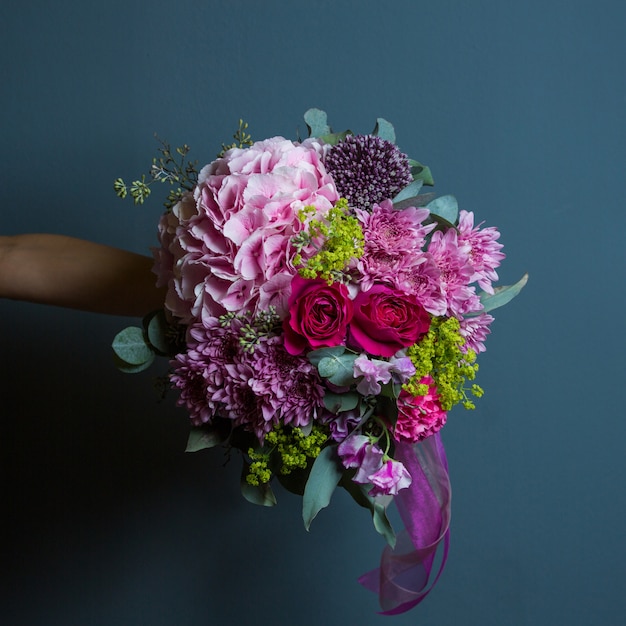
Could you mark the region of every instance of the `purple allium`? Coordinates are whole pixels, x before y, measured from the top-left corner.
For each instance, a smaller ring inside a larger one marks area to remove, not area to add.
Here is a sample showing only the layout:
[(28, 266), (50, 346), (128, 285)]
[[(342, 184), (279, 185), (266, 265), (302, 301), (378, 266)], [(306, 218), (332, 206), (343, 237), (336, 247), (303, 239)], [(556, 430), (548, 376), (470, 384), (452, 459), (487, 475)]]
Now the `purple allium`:
[(334, 181), (340, 196), (345, 197), (351, 207), (368, 210), (375, 204), (394, 197), (402, 189), (412, 181), (408, 158), (391, 142), (372, 135), (348, 135), (344, 140), (331, 147), (324, 160), (324, 164)]

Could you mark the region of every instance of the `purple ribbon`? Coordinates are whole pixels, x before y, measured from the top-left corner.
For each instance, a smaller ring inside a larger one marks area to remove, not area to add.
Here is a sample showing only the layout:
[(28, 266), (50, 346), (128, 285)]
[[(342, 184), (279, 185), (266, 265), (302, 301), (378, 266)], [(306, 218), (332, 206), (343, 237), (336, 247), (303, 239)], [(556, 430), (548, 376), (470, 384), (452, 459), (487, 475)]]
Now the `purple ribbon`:
[[(451, 510), (451, 491), (446, 456), (439, 432), (417, 444), (396, 443), (394, 458), (403, 463), (412, 476), (412, 483), (410, 487), (399, 492), (394, 499), (405, 528), (398, 535), (395, 549), (388, 546), (383, 550), (380, 567), (361, 576), (359, 582), (378, 595), (383, 615), (394, 615), (408, 611), (424, 599), (436, 583), (444, 568), (449, 548), (449, 529)], [(443, 554), (439, 568), (432, 582), (428, 585), (437, 550), (443, 544)]]

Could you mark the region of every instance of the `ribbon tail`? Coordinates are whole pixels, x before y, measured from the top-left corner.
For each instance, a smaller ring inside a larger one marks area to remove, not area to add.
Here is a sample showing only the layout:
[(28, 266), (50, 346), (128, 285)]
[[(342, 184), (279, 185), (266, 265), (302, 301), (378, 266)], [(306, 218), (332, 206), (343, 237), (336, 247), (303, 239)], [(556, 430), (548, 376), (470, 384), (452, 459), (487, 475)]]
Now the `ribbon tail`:
[[(399, 492), (394, 499), (404, 526), (393, 549), (387, 546), (382, 552), (380, 567), (365, 574), (359, 580), (365, 587), (378, 594), (383, 615), (392, 615), (406, 612), (421, 602), (433, 588), (444, 569), (449, 549), (449, 530), (451, 510), (451, 490), (445, 453), (439, 432), (417, 444), (397, 443), (394, 458), (403, 463), (412, 476), (411, 486)], [(436, 555), (440, 546), (443, 546), (442, 557), (437, 573), (429, 584)]]

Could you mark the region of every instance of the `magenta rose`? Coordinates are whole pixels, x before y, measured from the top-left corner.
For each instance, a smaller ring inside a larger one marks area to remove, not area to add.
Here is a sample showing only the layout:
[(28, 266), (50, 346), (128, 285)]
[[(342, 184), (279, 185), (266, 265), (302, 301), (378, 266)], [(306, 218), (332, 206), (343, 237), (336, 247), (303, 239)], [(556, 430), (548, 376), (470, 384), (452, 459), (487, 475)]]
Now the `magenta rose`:
[(300, 354), (308, 348), (315, 349), (345, 344), (347, 329), (353, 313), (353, 305), (345, 285), (335, 283), (329, 284), (323, 279), (305, 279), (296, 274), (292, 281), (288, 315), (283, 324), (286, 350), (292, 355)]
[(415, 296), (402, 293), (385, 285), (377, 284), (366, 292), (360, 292), (354, 300), (354, 314), (350, 327), (350, 338), (352, 343), (372, 355), (386, 357), (390, 357), (403, 348), (413, 345), (429, 330), (430, 318)]

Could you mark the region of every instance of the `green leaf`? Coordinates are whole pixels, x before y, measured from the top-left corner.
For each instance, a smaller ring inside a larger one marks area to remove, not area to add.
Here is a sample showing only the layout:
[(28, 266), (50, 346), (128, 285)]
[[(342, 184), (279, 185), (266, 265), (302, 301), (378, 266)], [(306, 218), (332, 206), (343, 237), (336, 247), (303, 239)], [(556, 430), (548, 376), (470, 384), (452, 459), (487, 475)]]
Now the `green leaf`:
[(344, 470), (338, 457), (336, 451), (337, 446), (333, 445), (324, 448), (315, 460), (305, 487), (303, 498), (303, 518), (305, 527), (308, 532), (312, 521), (320, 510), (328, 506), (332, 495), (338, 484)]
[(155, 354), (146, 342), (143, 330), (138, 327), (128, 327), (117, 334), (114, 338), (112, 345), (114, 352), (121, 360), (130, 365), (141, 365), (153, 359)]
[(528, 273), (526, 273), (515, 285), (496, 287), (494, 289), (494, 294), (481, 293), (480, 298), (484, 308), (480, 313), (490, 311), (505, 305), (518, 295), (522, 289), (526, 284), (528, 280)]
[(216, 427), (208, 427), (191, 427), (185, 452), (196, 452), (200, 450), (212, 448), (223, 443), (227, 438), (223, 430)]
[(374, 502), (372, 513), (373, 523), (377, 532), (383, 536), (391, 548), (394, 548), (396, 543), (396, 535), (386, 515), (386, 507), (378, 502)]
[(124, 373), (132, 374), (141, 372), (149, 368), (153, 361), (154, 361), (155, 356), (152, 352), (152, 358), (145, 362), (137, 365), (133, 365), (126, 362), (121, 359), (118, 355), (114, 353), (113, 356), (115, 365), (118, 369)]
[(357, 393), (351, 392), (341, 394), (329, 392), (327, 391), (324, 396), (323, 402), (326, 409), (335, 414), (340, 412), (347, 411), (354, 409), (358, 404), (360, 396)]
[(344, 140), (347, 136), (352, 134), (351, 130), (347, 130), (339, 133), (333, 133), (325, 135), (318, 136), (317, 138), (325, 144), (334, 145)]
[(392, 124), (383, 118), (377, 118), (376, 124), (372, 134), (390, 142), (395, 144), (396, 139), (395, 130)]
[(160, 354), (164, 356), (173, 356), (173, 347), (168, 334), (170, 326), (167, 321), (163, 309), (148, 315), (144, 322), (148, 339), (152, 347)]
[(317, 108), (311, 108), (305, 112), (304, 117), (309, 133), (309, 137), (319, 137), (331, 134), (332, 130), (327, 123), (327, 113)]
[(321, 359), (318, 365), (318, 369), (320, 376), (327, 379), (333, 384), (341, 387), (350, 385), (355, 382), (354, 371), (354, 362), (358, 357), (354, 354), (343, 354), (339, 356), (328, 356)]
[(296, 495), (303, 496), (307, 480), (309, 476), (312, 463), (306, 469), (297, 468), (286, 474), (279, 472), (276, 473), (276, 477), (281, 485), (288, 491)]
[(321, 348), (307, 353), (307, 357), (312, 364), (317, 367), (322, 359), (326, 357), (337, 357), (345, 353), (345, 347), (341, 346), (331, 347)]
[(434, 180), (430, 168), (413, 159), (409, 159), (409, 165), (411, 169), (411, 173), (414, 180), (422, 180), (425, 185), (432, 186), (434, 185)]
[(251, 485), (247, 482), (246, 477), (248, 473), (248, 464), (244, 458), (244, 463), (240, 483), (242, 495), (245, 499), (254, 504), (262, 506), (273, 506), (278, 503), (269, 483), (264, 483), (257, 486)]
[(393, 205), (394, 209), (398, 210), (402, 210), (408, 207), (424, 207), (437, 196), (435, 193), (427, 193), (425, 194), (421, 194), (398, 202), (394, 202)]
[(350, 494), (357, 504), (370, 510), (374, 526), (377, 532), (383, 536), (391, 548), (395, 547), (396, 537), (394, 530), (386, 515), (386, 507), (380, 499), (376, 499), (369, 495), (368, 491), (369, 487), (365, 485), (354, 483), (354, 481), (346, 475), (344, 475), (340, 484)]
[(456, 198), (450, 195), (446, 195), (435, 199), (426, 206), (430, 211), (431, 213), (444, 219), (451, 224), (455, 224), (457, 222), (458, 214), (458, 204)]
[(417, 180), (412, 182), (401, 190), (393, 199), (394, 204), (417, 196), (423, 184), (422, 180)]

